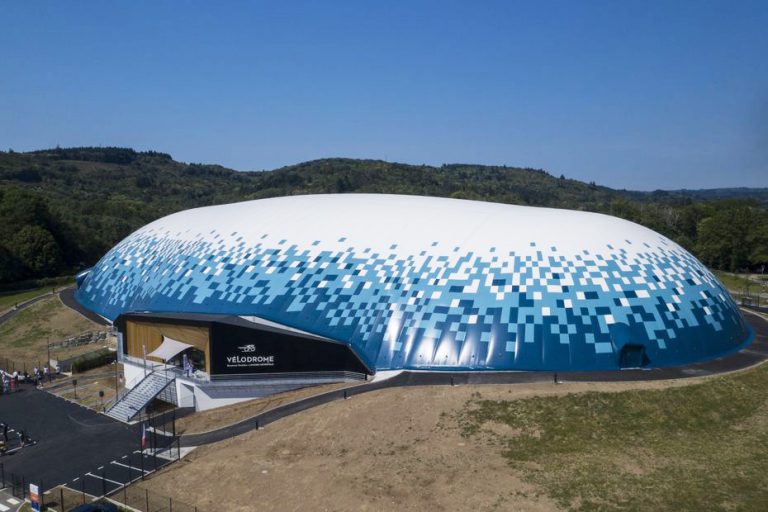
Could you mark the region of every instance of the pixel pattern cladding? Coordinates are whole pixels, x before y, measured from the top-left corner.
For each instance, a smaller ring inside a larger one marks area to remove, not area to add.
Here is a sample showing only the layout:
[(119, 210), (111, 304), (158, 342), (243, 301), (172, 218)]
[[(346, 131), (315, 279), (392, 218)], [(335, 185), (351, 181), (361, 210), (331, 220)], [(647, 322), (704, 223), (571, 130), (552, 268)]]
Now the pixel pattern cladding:
[[(265, 200), (237, 205), (257, 204), (252, 219), (198, 225), (182, 213), (154, 222), (120, 242), (87, 274), (76, 295), (82, 304), (110, 319), (129, 311), (182, 312), (252, 315), (348, 343), (375, 369), (572, 370), (617, 369), (623, 344), (643, 345), (650, 366), (673, 366), (716, 357), (744, 346), (751, 334), (731, 297), (714, 276), (689, 253), (660, 235), (630, 223), (612, 218), (626, 228), (619, 237), (601, 231), (583, 243), (570, 240), (560, 249), (555, 236), (538, 236), (533, 231), (503, 243), (480, 239), (464, 244), (417, 225), (404, 245), (386, 229), (376, 237), (376, 218), (363, 219), (373, 234), (345, 228), (343, 219), (319, 214), (317, 230), (292, 218), (283, 230), (279, 220), (266, 220), (258, 213), (263, 204), (282, 200)], [(567, 211), (494, 205), (535, 216), (568, 215)], [(455, 209), (470, 202), (429, 199), (427, 207), (435, 201)], [(418, 198), (384, 196), (407, 205), (415, 202), (422, 208)], [(296, 208), (308, 207), (297, 198), (284, 198)], [(363, 203), (374, 196), (352, 196)], [(498, 239), (509, 239), (509, 233), (499, 233)], [(579, 213), (585, 218), (605, 216)], [(237, 227), (246, 223), (248, 232)]]

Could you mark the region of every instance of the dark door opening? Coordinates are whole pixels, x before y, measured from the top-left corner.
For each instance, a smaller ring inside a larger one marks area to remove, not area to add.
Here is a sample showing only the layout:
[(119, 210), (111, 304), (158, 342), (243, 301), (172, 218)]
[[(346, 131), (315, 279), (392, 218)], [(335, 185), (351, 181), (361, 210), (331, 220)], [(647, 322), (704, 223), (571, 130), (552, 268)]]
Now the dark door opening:
[(620, 352), (619, 364), (620, 368), (639, 368), (647, 366), (650, 361), (646, 354), (645, 347), (639, 344), (625, 344), (622, 348)]

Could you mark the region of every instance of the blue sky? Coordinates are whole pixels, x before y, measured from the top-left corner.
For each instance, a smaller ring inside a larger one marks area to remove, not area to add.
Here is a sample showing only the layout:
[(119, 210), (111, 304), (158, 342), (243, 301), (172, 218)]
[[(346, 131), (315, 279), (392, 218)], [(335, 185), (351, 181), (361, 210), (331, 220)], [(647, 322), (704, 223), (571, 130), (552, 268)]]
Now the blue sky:
[(170, 152), (177, 160), (220, 164), (240, 170), (270, 169), (316, 158), (339, 156), (437, 165), (456, 162), (526, 166), (619, 188), (641, 189), (768, 185), (768, 2), (649, 1), (429, 2), (384, 1), (244, 2), (59, 2), (3, 2), (0, 36), (0, 147), (21, 151), (55, 146), (114, 145)]

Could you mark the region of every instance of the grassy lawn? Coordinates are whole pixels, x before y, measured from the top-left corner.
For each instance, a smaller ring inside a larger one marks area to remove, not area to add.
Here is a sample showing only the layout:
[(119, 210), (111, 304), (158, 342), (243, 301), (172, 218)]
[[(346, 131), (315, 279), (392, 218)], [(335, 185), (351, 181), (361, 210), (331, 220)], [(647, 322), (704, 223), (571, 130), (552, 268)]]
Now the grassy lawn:
[(27, 290), (19, 292), (11, 292), (7, 294), (0, 294), (0, 311), (8, 309), (27, 300), (31, 299), (39, 295), (46, 293), (50, 293), (52, 287), (44, 287), (31, 290)]
[[(742, 292), (746, 286), (749, 282), (747, 278), (732, 273), (716, 270), (712, 271), (718, 279), (730, 290), (733, 291)], [(754, 283), (752, 286), (755, 287)]]
[(581, 511), (606, 510), (765, 510), (768, 500), (768, 364), (754, 369), (689, 386), (659, 390), (626, 391), (617, 393), (586, 393), (512, 401), (484, 400), (478, 392), (457, 417), (463, 436), (494, 443), (512, 467), (522, 471), (529, 482), (540, 487), (564, 509)]
[(63, 305), (56, 296), (51, 296), (21, 311), (8, 321), (0, 325), (0, 357), (8, 358), (19, 363), (26, 362), (31, 364), (46, 360), (48, 341), (60, 340), (87, 331), (98, 330), (102, 328)]

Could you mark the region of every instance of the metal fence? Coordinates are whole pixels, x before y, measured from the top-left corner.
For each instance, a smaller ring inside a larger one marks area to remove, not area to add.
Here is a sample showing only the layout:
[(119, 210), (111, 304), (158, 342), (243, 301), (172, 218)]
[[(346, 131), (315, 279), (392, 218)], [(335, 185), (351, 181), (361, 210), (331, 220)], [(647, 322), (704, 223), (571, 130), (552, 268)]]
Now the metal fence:
[(23, 500), (27, 498), (30, 483), (39, 485), (42, 490), (42, 482), (33, 480), (27, 476), (11, 472), (5, 470), (4, 464), (0, 463), (0, 481), (2, 485), (2, 488), (9, 492), (15, 497)]
[(170, 497), (165, 496), (142, 487), (134, 485), (135, 486), (125, 487), (119, 492), (112, 495), (109, 499), (118, 504), (138, 510), (142, 512), (199, 512), (198, 507)]
[(28, 499), (30, 482), (40, 488), (41, 510), (58, 511), (68, 511), (80, 505), (106, 500), (129, 509), (144, 512), (201, 512), (198, 507), (140, 486), (141, 482), (157, 471), (180, 459), (182, 450), (175, 426), (175, 410), (144, 415), (141, 419), (143, 426), (140, 436), (137, 440), (139, 449), (132, 451), (116, 459), (122, 462), (118, 465), (104, 465), (101, 470), (76, 479), (72, 486), (58, 486), (46, 491), (45, 482), (31, 477), (6, 471), (4, 466), (0, 461), (0, 482), (5, 489), (19, 499)]
[(142, 512), (202, 512), (199, 508), (179, 500), (168, 497), (145, 488), (134, 485), (123, 489), (119, 492), (109, 497), (96, 497), (87, 493), (62, 486), (57, 487), (46, 494), (41, 495), (41, 511), (67, 512), (79, 506), (90, 503), (96, 503), (108, 501), (122, 507)]

